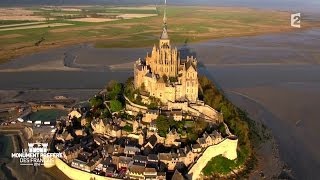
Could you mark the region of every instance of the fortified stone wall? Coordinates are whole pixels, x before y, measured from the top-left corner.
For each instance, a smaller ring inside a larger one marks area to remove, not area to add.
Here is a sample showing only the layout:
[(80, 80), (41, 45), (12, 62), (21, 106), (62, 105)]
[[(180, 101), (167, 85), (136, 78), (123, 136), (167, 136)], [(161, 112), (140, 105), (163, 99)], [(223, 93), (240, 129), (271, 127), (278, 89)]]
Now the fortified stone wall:
[(147, 107), (136, 104), (132, 102), (126, 97), (125, 98), (128, 103), (126, 103), (126, 109), (129, 110), (136, 112), (139, 112), (146, 113), (148, 109)]
[[(60, 159), (59, 158), (55, 158), (55, 166), (67, 176), (71, 179), (75, 180), (80, 178), (81, 176), (81, 179), (85, 179), (88, 180), (92, 179), (99, 180), (117, 180), (116, 178), (112, 178), (103, 176), (101, 176), (83, 171), (76, 169), (71, 167)], [(47, 168), (53, 167), (53, 165), (47, 164), (45, 162), (44, 167)]]
[(219, 112), (218, 112), (213, 108), (203, 103), (195, 104), (190, 104), (190, 105), (186, 102), (168, 102), (168, 108), (169, 110), (176, 109), (182, 109), (183, 111), (191, 113), (194, 116), (199, 116), (204, 115), (206, 119), (214, 120), (215, 121), (219, 120)]
[(233, 160), (237, 158), (237, 149), (238, 139), (236, 138), (227, 138), (218, 144), (210, 146), (206, 149), (191, 168), (188, 173), (188, 179), (197, 180), (195, 179), (200, 179), (201, 172), (202, 170), (213, 157), (220, 155), (227, 158), (231, 160)]
[(218, 112), (214, 109), (211, 107), (207, 105), (191, 105), (191, 108), (195, 109), (201, 113), (202, 114), (203, 114), (211, 119), (216, 119), (214, 120), (218, 119), (218, 113), (220, 112)]

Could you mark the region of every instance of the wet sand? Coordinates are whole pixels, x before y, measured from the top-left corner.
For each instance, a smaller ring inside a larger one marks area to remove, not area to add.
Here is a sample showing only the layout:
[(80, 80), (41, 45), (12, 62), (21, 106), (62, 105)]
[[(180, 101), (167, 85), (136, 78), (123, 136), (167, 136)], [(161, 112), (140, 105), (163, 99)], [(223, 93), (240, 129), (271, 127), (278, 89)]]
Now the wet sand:
[[(310, 66), (285, 68), (273, 67), (254, 68), (252, 67), (230, 67), (221, 69), (217, 68), (210, 68), (209, 70), (213, 77), (227, 94), (231, 101), (245, 110), (256, 120), (261, 121), (271, 129), (279, 146), (280, 154), (281, 159), (293, 170), (297, 179), (317, 179), (320, 177), (317, 171), (320, 167), (320, 154), (316, 147), (320, 147), (319, 139), (320, 117), (318, 110), (317, 105), (320, 100), (320, 66), (308, 65)], [(283, 75), (275, 79), (278, 73)], [(248, 101), (256, 106), (250, 106)], [(293, 70), (296, 68), (300, 70)]]
[[(317, 170), (320, 169), (320, 152), (316, 150), (320, 145), (318, 140), (319, 136), (318, 130), (320, 126), (318, 110), (317, 106), (320, 99), (320, 29), (314, 29), (300, 32), (266, 35), (254, 37), (231, 38), (186, 45), (183, 49), (183, 55), (189, 53), (195, 55), (207, 68), (206, 72), (227, 94), (232, 101), (247, 111), (256, 120), (264, 122), (272, 131), (279, 146), (280, 157), (294, 172), (297, 179), (320, 179)], [(16, 94), (11, 91), (26, 91), (21, 95), (15, 95), (16, 99), (32, 98), (38, 89), (43, 93), (59, 91), (66, 93), (67, 89), (75, 91), (79, 89), (96, 89), (103, 88), (108, 80), (115, 79), (122, 81), (132, 74), (132, 67), (129, 63), (145, 56), (148, 49), (143, 48), (127, 49), (96, 49), (89, 45), (77, 45), (48, 51), (18, 58), (6, 64), (0, 65), (0, 90), (6, 94)]]

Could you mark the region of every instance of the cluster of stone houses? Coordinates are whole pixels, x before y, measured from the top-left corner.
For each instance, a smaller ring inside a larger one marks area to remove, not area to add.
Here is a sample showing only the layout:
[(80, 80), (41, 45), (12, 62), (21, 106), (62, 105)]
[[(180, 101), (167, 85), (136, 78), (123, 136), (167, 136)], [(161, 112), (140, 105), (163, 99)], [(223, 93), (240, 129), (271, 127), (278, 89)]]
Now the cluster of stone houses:
[[(202, 137), (198, 138), (196, 144), (186, 145), (182, 145), (181, 141), (183, 138), (175, 129), (171, 129), (166, 135), (166, 137), (162, 137), (158, 135), (156, 126), (154, 122), (148, 123), (147, 124), (136, 120), (127, 120), (117, 119), (113, 120), (101, 119), (94, 119), (91, 123), (94, 133), (88, 135), (81, 129), (77, 129), (70, 133), (67, 127), (72, 126), (71, 119), (75, 117), (81, 119), (81, 113), (77, 113), (78, 111), (74, 110), (69, 114), (69, 118), (66, 122), (57, 124), (61, 133), (56, 134), (57, 143), (55, 145), (57, 151), (62, 152), (63, 156), (62, 160), (72, 167), (80, 170), (105, 176), (119, 178), (142, 179), (166, 179), (166, 171), (173, 171), (190, 166), (201, 154), (208, 146), (220, 143), (223, 139), (219, 132), (214, 131), (210, 134), (205, 132)], [(129, 124), (132, 128), (132, 132), (123, 131), (123, 127)]]

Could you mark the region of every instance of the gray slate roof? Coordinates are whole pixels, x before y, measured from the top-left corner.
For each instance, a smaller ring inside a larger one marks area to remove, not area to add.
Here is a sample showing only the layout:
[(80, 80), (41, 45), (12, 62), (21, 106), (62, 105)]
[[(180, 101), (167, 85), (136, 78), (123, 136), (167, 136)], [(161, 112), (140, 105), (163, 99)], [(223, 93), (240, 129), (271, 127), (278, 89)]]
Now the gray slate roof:
[(167, 29), (165, 28), (163, 28), (163, 31), (161, 35), (160, 39), (169, 39), (168, 32), (167, 34)]

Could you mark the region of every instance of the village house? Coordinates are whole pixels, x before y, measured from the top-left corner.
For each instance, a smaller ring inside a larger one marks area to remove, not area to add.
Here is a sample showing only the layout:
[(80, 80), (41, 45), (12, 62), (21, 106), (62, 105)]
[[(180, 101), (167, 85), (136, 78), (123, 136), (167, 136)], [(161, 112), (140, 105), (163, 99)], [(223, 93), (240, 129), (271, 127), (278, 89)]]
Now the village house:
[(157, 180), (158, 178), (158, 174), (156, 169), (154, 168), (145, 168), (144, 172), (144, 176), (145, 180)]
[(118, 161), (117, 168), (118, 169), (126, 169), (130, 166), (128, 165), (133, 163), (133, 159), (132, 157), (120, 156)]
[(139, 155), (135, 155), (133, 158), (134, 163), (137, 164), (135, 163), (143, 164), (145, 166), (146, 165), (148, 160), (147, 156)]
[(95, 134), (96, 133), (101, 134), (105, 134), (107, 133), (109, 128), (111, 128), (108, 126), (110, 126), (106, 119), (94, 119), (93, 121), (92, 119), (91, 126), (93, 129)]
[(134, 146), (125, 146), (124, 150), (124, 154), (125, 154), (129, 156), (133, 156), (139, 153), (140, 153), (140, 149)]
[(181, 173), (177, 170), (176, 169), (172, 177), (172, 180), (185, 180), (185, 179)]
[(70, 119), (77, 118), (77, 119), (81, 118), (82, 114), (77, 110), (75, 110), (71, 111), (68, 115), (69, 120)]
[(117, 170), (117, 169), (116, 165), (112, 163), (112, 158), (110, 157), (108, 157), (106, 158), (100, 162), (100, 165), (99, 163), (95, 169), (97, 169), (95, 170), (106, 172), (107, 168), (111, 166), (114, 167), (115, 170)]
[(142, 121), (147, 123), (151, 123), (153, 120), (157, 119), (159, 112), (159, 110), (148, 110), (144, 115), (142, 118)]
[(180, 136), (175, 129), (173, 129), (168, 132), (170, 133), (167, 133), (164, 144), (166, 146), (170, 146), (174, 145), (175, 146), (179, 146), (180, 144), (181, 143), (176, 141), (179, 140), (180, 140)]
[(153, 135), (149, 137), (147, 141), (148, 141), (144, 146), (145, 150), (146, 149), (152, 150), (155, 146), (157, 143), (157, 137), (154, 135)]
[(159, 158), (159, 161), (163, 162), (166, 166), (167, 166), (168, 170), (173, 171), (176, 167), (177, 163), (179, 163), (179, 161), (178, 154), (174, 153), (160, 153), (158, 154)]
[(82, 129), (78, 129), (74, 131), (75, 135), (78, 136), (86, 136), (87, 135), (85, 131)]
[(116, 175), (116, 171), (117, 169), (115, 165), (110, 165), (106, 167), (104, 171), (105, 172), (105, 176), (110, 177), (114, 177)]
[(165, 117), (170, 117), (174, 119), (176, 121), (181, 121), (183, 118), (183, 113), (181, 109), (173, 109), (171, 110), (163, 110), (162, 109), (161, 114), (167, 116)]
[(166, 172), (157, 172), (157, 179), (160, 180), (166, 180)]
[(67, 148), (67, 149), (63, 151), (62, 156), (63, 154), (63, 159), (68, 163), (70, 163), (73, 159), (77, 158), (80, 152), (82, 152), (83, 149), (80, 144), (76, 144), (78, 145), (74, 145), (73, 147)]
[(193, 154), (194, 153), (201, 153), (202, 149), (203, 148), (199, 145), (201, 144), (195, 143), (197, 144), (192, 144), (191, 146)]
[(206, 132), (204, 133), (202, 137), (197, 139), (197, 143), (199, 143), (202, 148), (205, 148), (212, 145), (220, 143), (222, 141), (222, 137), (220, 133), (216, 131), (213, 131), (210, 135)]
[(113, 125), (110, 127), (111, 128), (107, 130), (107, 134), (108, 134), (112, 137), (120, 138), (122, 135), (122, 131), (120, 127), (115, 125)]
[(183, 162), (186, 167), (192, 163), (194, 162), (196, 156), (192, 151), (192, 149), (188, 146), (184, 147), (186, 148), (179, 148), (177, 151), (180, 163), (181, 162)]
[(94, 170), (99, 163), (100, 165), (100, 163), (102, 159), (98, 154), (97, 156), (96, 156), (90, 160), (86, 161), (83, 161), (79, 159), (74, 159), (71, 164), (72, 167), (88, 172), (90, 172)]
[(56, 134), (56, 137), (54, 137), (58, 140), (60, 140), (64, 142), (68, 141), (72, 141), (74, 138), (68, 131), (64, 130), (61, 134)]
[(149, 154), (147, 157), (148, 164), (149, 163), (158, 163), (159, 159), (157, 154)]
[(145, 176), (144, 177), (145, 168), (144, 166), (138, 165), (133, 165), (129, 167), (128, 170), (127, 174), (128, 174), (127, 176), (131, 179), (139, 180), (143, 180)]
[(94, 138), (94, 142), (98, 145), (100, 146), (101, 145), (106, 144), (106, 143), (103, 139), (96, 135), (94, 135), (93, 138)]

